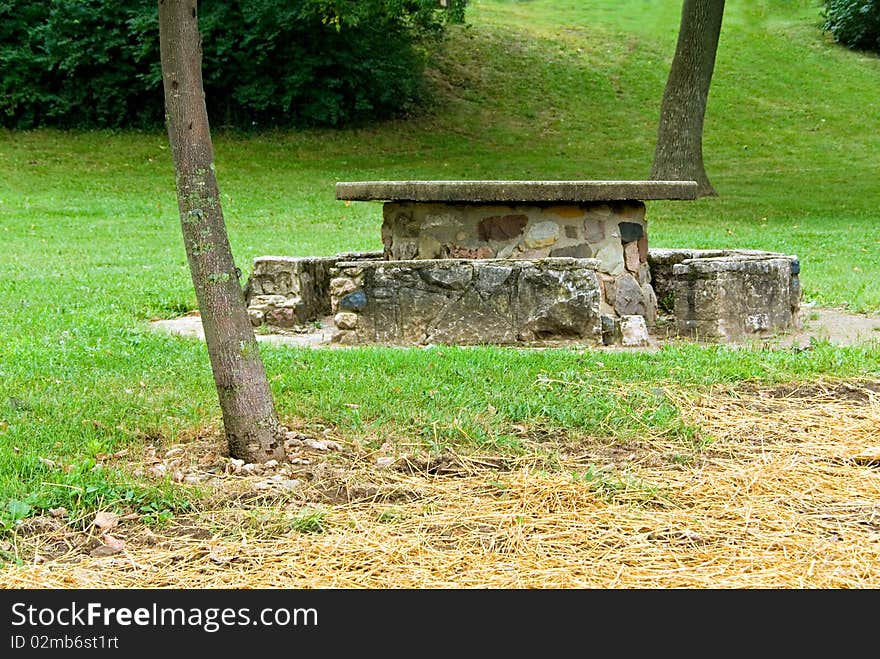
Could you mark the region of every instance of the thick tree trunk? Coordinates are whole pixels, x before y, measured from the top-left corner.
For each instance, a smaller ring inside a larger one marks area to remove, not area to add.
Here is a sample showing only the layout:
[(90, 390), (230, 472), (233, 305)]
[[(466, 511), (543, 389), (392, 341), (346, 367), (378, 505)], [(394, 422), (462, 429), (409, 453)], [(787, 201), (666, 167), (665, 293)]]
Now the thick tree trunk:
[(705, 172), (702, 150), (703, 123), (721, 28), (725, 0), (684, 0), (676, 50), (662, 100), (661, 113), (651, 178), (657, 180), (697, 180), (699, 196), (712, 196), (716, 193)]
[(160, 47), (168, 134), (173, 154), (179, 210), (185, 247), (197, 299), (231, 455), (249, 462), (264, 462), (270, 459), (284, 460), (284, 446), (271, 392), (247, 311), (237, 269), (233, 260), (221, 207), (213, 160), (213, 150), (205, 104), (201, 69), (202, 59), (196, 0), (159, 0)]

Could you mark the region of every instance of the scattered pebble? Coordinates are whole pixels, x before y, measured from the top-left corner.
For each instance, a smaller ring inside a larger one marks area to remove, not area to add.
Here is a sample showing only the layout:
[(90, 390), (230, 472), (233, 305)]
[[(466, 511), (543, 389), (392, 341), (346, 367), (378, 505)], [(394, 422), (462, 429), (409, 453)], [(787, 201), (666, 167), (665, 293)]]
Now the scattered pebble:
[(113, 528), (119, 524), (119, 515), (109, 512), (102, 511), (97, 513), (93, 521), (94, 526), (103, 531)]
[(248, 463), (243, 465), (241, 469), (241, 473), (245, 475), (258, 475), (263, 473), (264, 471), (263, 465), (258, 464), (254, 463)]
[(318, 440), (312, 438), (304, 440), (305, 446), (314, 450), (321, 451), (329, 451), (327, 450), (339, 451), (342, 449), (341, 445), (337, 442), (330, 440)]
[(122, 540), (106, 534), (104, 534), (101, 538), (104, 544), (98, 546), (90, 552), (90, 556), (95, 557), (102, 557), (111, 556), (124, 550), (125, 546), (125, 542)]

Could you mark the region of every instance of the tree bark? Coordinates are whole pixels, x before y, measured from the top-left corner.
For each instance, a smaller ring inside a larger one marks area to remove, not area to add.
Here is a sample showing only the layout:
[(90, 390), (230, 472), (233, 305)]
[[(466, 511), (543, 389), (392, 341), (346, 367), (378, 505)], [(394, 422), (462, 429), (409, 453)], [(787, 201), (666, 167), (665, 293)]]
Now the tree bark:
[(264, 462), (270, 459), (283, 460), (285, 456), (282, 432), (256, 339), (248, 316), (243, 293), (227, 236), (213, 160), (213, 149), (203, 91), (201, 41), (198, 25), (196, 0), (158, 0), (161, 60), (167, 129), (175, 166), (178, 204), (184, 242), (200, 313), (231, 456), (251, 462)]
[(717, 195), (706, 174), (703, 160), (702, 143), (704, 119), (711, 80), (713, 74), (724, 9), (725, 0), (684, 0), (676, 50), (663, 95), (657, 141), (651, 175), (653, 180), (693, 180), (698, 182), (698, 196), (713, 196)]

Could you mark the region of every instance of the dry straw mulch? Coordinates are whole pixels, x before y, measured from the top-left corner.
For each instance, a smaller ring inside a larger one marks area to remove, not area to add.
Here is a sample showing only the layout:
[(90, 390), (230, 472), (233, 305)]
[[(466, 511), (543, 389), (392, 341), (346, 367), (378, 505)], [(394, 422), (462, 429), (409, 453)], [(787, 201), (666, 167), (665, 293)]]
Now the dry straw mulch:
[[(248, 499), (246, 490), (232, 494), (246, 479), (220, 485), (229, 495), (223, 505), (178, 519), (171, 527), (150, 532), (141, 526), (119, 527), (127, 549), (111, 557), (93, 558), (74, 541), (52, 561), (0, 570), (0, 587), (9, 588), (280, 588), (875, 588), (880, 581), (880, 383), (862, 381), (762, 387), (715, 388), (707, 392), (671, 394), (687, 420), (700, 427), (707, 442), (696, 450), (659, 435), (618, 447), (583, 442), (559, 452), (561, 463), (549, 464), (546, 451), (510, 460), (448, 454), (442, 462), (399, 461), (395, 467), (379, 469), (368, 455), (335, 469), (331, 463), (296, 496)], [(55, 529), (20, 540), (22, 559), (59, 539), (63, 531)], [(311, 527), (303, 524), (303, 508), (319, 511)]]

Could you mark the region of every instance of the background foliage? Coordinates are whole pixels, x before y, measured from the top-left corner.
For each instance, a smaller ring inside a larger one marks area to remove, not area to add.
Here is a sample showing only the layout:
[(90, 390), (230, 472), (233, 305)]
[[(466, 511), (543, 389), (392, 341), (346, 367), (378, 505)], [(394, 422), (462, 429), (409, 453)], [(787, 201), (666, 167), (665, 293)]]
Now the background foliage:
[[(422, 73), (430, 45), (442, 36), (445, 23), (462, 21), (466, 0), (451, 0), (445, 10), (434, 0), (213, 0), (200, 7), (200, 28), (203, 36), (205, 89), (211, 123), (245, 128), (275, 126), (334, 126), (409, 114), (425, 96)], [(0, 0), (0, 122), (7, 127), (153, 127), (161, 125), (163, 116), (156, 0)]]
[(823, 28), (834, 36), (835, 40), (849, 47), (880, 52), (880, 0), (825, 0)]

